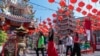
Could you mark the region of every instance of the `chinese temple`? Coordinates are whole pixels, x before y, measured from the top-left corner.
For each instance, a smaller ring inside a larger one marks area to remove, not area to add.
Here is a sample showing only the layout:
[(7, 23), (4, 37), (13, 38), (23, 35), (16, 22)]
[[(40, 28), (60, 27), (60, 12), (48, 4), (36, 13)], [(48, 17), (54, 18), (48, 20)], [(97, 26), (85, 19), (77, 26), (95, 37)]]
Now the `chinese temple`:
[[(32, 5), (29, 4), (29, 0), (0, 0), (0, 11), (1, 9), (0, 14), (0, 29), (1, 29), (7, 32), (8, 33), (8, 37), (9, 37), (7, 40), (7, 41), (4, 46), (2, 51), (2, 55), (6, 56), (10, 55), (11, 56), (17, 56), (18, 55), (17, 52), (17, 48), (19, 48), (19, 45), (17, 44), (22, 43), (17, 40), (20, 40), (22, 38), (23, 39), (26, 32), (25, 34), (24, 34), (23, 30), (27, 31), (28, 29), (28, 32), (27, 33), (30, 34), (34, 31), (31, 30), (35, 29), (34, 26), (34, 21), (33, 16), (35, 12), (33, 12), (33, 10), (31, 9), (33, 9)], [(17, 37), (21, 34), (22, 35), (24, 36), (21, 36), (19, 38)], [(11, 34), (15, 33), (14, 34), (16, 35), (9, 35)], [(18, 31), (19, 32), (14, 32), (14, 31)], [(7, 54), (7, 55), (4, 54), (8, 53)], [(12, 37), (14, 38), (9, 38)], [(25, 44), (24, 42), (23, 44)], [(20, 31), (20, 34), (19, 33)]]
[(32, 10), (33, 7), (28, 3), (28, 0), (0, 0), (0, 4), (1, 2), (0, 7), (1, 11), (0, 14), (0, 18), (6, 19), (2, 21), (4, 21), (3, 29), (5, 30), (9, 30), (7, 29), (11, 30), (15, 30), (15, 28), (17, 28), (23, 24), (24, 27), (27, 28), (28, 28), (30, 24), (33, 20), (33, 16), (34, 12)]

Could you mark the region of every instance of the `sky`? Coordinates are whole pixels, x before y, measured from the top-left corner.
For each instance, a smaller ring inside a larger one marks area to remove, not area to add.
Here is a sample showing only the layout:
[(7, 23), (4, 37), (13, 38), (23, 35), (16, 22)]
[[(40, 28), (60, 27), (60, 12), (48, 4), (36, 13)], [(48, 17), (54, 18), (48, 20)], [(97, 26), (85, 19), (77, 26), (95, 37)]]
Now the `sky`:
[[(57, 8), (61, 7), (58, 5), (60, 4), (54, 3), (52, 3), (52, 4), (47, 1), (49, 0), (30, 0), (30, 2), (34, 3), (36, 3), (31, 5), (33, 5), (33, 10), (36, 10), (36, 12), (34, 16), (36, 16), (33, 18), (41, 18), (42, 20), (42, 21), (49, 17), (50, 18), (52, 18), (52, 14), (55, 13), (56, 13), (57, 10)], [(92, 3), (91, 0), (77, 0), (77, 3), (75, 4), (73, 4), (75, 8), (79, 5), (76, 4), (81, 1), (85, 2), (87, 4), (92, 4), (93, 6), (93, 8), (98, 8), (96, 9), (100, 10), (100, 5), (99, 1), (96, 3)], [(74, 10), (74, 16), (77, 17), (83, 17), (83, 15), (82, 14), (77, 12)], [(52, 8), (50, 9), (56, 10), (56, 11), (49, 10), (36, 5), (34, 5), (37, 4), (43, 6), (47, 7), (48, 8)], [(86, 8), (85, 6), (81, 9), (88, 11), (89, 12)], [(56, 0), (58, 2), (61, 0)], [(68, 3), (68, 0), (65, 2)], [(90, 10), (90, 12), (91, 12), (91, 11)]]

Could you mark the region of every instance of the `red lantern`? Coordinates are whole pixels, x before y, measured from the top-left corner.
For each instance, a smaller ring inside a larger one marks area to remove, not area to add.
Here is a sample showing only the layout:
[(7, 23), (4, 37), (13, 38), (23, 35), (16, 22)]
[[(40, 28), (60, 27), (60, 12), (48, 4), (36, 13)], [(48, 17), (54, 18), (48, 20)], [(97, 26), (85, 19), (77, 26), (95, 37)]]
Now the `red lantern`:
[(43, 20), (43, 24), (46, 24), (45, 20), (44, 22)]
[(100, 15), (100, 11), (99, 12), (98, 10), (97, 15)]
[(62, 16), (59, 16), (58, 19), (59, 20), (61, 21), (63, 18)]
[(51, 21), (51, 19), (49, 18), (47, 18), (47, 21)]
[(89, 16), (89, 17), (93, 15), (90, 13), (89, 12), (87, 16)]
[(89, 4), (85, 7), (89, 10), (92, 9), (92, 5)]
[(86, 4), (82, 1), (78, 3), (79, 8), (80, 7), (82, 7)]
[(64, 0), (60, 0), (59, 4), (61, 7), (66, 6), (66, 4)]
[(95, 3), (99, 1), (97, 0), (90, 0)]
[(54, 20), (53, 19), (53, 23), (56, 23), (58, 21)]
[(74, 8), (74, 6), (70, 5), (67, 7), (71, 10), (75, 9)]
[(58, 16), (54, 13), (51, 15), (54, 17)]
[(48, 0), (48, 2), (52, 3), (56, 1), (54, 0)]
[(86, 11), (82, 11), (82, 14), (85, 15), (88, 13)]
[(95, 13), (97, 12), (97, 9), (93, 8), (95, 9), (92, 9), (92, 12)]
[(68, 16), (70, 15), (70, 12), (68, 11), (64, 13)]
[(58, 9), (58, 12), (61, 13), (64, 11), (62, 9)]
[(71, 3), (76, 3), (78, 1), (76, 0), (70, 0)]
[(52, 25), (50, 21), (48, 24), (49, 26)]
[(75, 11), (80, 12), (81, 10), (81, 8), (79, 7), (75, 9), (77, 10)]

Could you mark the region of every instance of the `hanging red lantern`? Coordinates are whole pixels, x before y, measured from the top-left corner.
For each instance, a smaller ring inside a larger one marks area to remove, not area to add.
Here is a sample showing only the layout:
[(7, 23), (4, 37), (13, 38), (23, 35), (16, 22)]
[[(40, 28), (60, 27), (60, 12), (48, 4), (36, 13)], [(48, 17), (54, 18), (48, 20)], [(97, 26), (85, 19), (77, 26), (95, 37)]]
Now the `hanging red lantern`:
[(100, 15), (100, 11), (99, 12), (98, 10), (97, 15)]
[(59, 5), (62, 7), (66, 6), (66, 2), (64, 0), (60, 0)]
[(55, 0), (48, 0), (49, 3), (51, 3), (55, 2)]
[(74, 10), (74, 6), (72, 5), (68, 5), (68, 7), (70, 10)]
[(51, 21), (51, 19), (49, 18), (47, 18), (47, 21)]
[(70, 0), (71, 3), (76, 3), (78, 1), (76, 0)]
[(58, 19), (59, 20), (61, 21), (63, 18), (62, 16), (59, 16)]
[(54, 19), (53, 22), (54, 23), (56, 23), (58, 21)]
[(39, 26), (42, 26), (41, 22), (40, 24), (39, 22)]
[(90, 0), (95, 3), (99, 1), (97, 0)]
[(95, 9), (92, 9), (92, 12), (95, 13), (97, 12), (97, 9), (93, 8)]
[(58, 12), (61, 13), (64, 11), (60, 8), (59, 10), (58, 8)]
[(53, 24), (51, 23), (50, 21), (48, 24), (49, 26)]
[(92, 5), (89, 4), (85, 7), (89, 10), (92, 9)]
[(64, 13), (68, 16), (70, 15), (70, 12), (68, 11)]
[(85, 15), (88, 13), (86, 11), (82, 11), (82, 14)]
[(58, 16), (54, 13), (51, 15), (54, 17)]
[(80, 12), (81, 10), (80, 6), (79, 8), (78, 6), (76, 9), (77, 12)]
[(90, 13), (89, 12), (87, 16), (89, 16), (89, 17), (93, 15)]
[(45, 20), (44, 22), (43, 20), (43, 24), (46, 24)]
[(86, 4), (82, 1), (78, 3), (79, 8), (80, 7), (82, 7)]

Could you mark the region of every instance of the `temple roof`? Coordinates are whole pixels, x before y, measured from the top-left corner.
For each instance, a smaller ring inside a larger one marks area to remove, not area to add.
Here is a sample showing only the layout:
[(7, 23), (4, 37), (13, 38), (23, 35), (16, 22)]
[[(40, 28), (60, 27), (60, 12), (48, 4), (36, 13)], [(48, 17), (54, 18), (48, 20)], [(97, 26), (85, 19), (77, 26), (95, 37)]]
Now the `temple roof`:
[(2, 16), (6, 18), (7, 19), (18, 22), (30, 22), (34, 19), (23, 18), (25, 17), (13, 15), (8, 15), (1, 13), (0, 12), (0, 16)]

